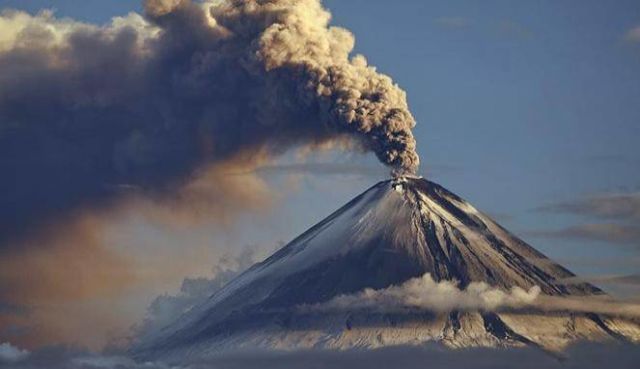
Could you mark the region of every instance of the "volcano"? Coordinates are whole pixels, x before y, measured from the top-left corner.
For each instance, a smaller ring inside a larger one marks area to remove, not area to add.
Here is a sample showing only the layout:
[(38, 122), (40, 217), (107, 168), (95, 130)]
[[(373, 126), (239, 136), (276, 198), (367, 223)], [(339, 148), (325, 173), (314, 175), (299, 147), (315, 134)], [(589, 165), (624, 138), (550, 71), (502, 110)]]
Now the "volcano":
[(460, 290), (480, 281), (499, 290), (538, 288), (544, 295), (564, 297), (597, 298), (605, 293), (588, 283), (564, 283), (575, 279), (573, 274), (510, 233), (464, 200), (435, 183), (420, 178), (403, 177), (379, 182), (263, 261), (255, 265), (161, 331), (140, 341), (133, 351), (137, 357), (171, 359), (212, 355), (245, 348), (257, 348), (287, 350), (314, 348), (338, 349), (371, 348), (394, 345), (417, 345), (435, 341), (450, 347), (502, 347), (531, 345), (557, 352), (576, 340), (613, 340), (636, 341), (640, 340), (640, 326), (637, 321), (587, 312), (519, 310), (508, 309), (504, 311), (472, 310), (432, 311), (421, 309), (390, 311), (344, 307), (340, 310), (323, 311), (299, 307), (320, 305), (338, 297), (356, 294), (366, 289), (380, 290), (428, 275), (436, 282), (456, 280)]

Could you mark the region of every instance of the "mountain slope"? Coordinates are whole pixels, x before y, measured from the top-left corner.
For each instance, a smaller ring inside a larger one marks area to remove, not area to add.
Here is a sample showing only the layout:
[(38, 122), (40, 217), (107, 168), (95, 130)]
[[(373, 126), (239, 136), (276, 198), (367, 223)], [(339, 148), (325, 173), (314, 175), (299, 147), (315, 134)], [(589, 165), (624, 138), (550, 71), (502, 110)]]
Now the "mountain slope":
[(429, 273), (435, 281), (458, 280), (462, 289), (473, 282), (483, 282), (500, 289), (539, 287), (546, 296), (595, 296), (603, 293), (590, 284), (563, 284), (562, 281), (574, 275), (508, 232), (462, 199), (436, 184), (420, 178), (403, 178), (378, 183), (260, 263), (255, 265), (212, 296), (203, 304), (193, 309), (155, 336), (145, 337), (135, 350), (138, 356), (178, 357), (182, 355), (205, 355), (243, 347), (260, 347), (285, 349), (316, 347), (334, 348), (373, 347), (437, 340), (455, 347), (533, 344), (555, 350), (576, 339), (602, 339), (626, 335), (615, 333), (622, 331), (640, 335), (637, 325), (619, 320), (603, 319), (596, 315), (471, 312), (436, 313), (424, 311), (408, 311), (401, 313), (370, 311), (316, 312), (301, 310), (297, 307), (323, 303), (341, 295), (353, 294), (368, 288), (378, 290), (402, 283)]

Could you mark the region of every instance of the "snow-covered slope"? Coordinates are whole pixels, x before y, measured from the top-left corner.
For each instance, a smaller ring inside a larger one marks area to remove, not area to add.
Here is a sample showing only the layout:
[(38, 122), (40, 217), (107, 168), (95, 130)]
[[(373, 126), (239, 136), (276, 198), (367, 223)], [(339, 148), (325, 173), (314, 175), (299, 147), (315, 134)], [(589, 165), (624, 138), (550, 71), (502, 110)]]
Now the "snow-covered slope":
[(322, 304), (342, 295), (355, 294), (367, 288), (377, 290), (399, 285), (429, 273), (435, 281), (457, 280), (461, 289), (473, 282), (483, 282), (498, 289), (506, 290), (517, 287), (527, 290), (537, 285), (545, 296), (595, 296), (603, 293), (590, 284), (562, 284), (572, 274), (504, 229), (465, 201), (438, 185), (420, 178), (406, 177), (378, 183), (262, 262), (253, 266), (203, 303), (187, 313), (153, 337), (144, 337), (133, 351), (138, 356), (170, 359), (193, 355), (207, 355), (247, 347), (287, 349), (318, 347), (342, 349), (440, 341), (452, 347), (522, 345), (530, 344), (556, 351), (576, 339), (640, 339), (640, 327), (632, 321), (585, 314), (500, 311), (496, 312), (466, 311), (436, 312), (409, 310), (403, 312), (357, 311), (346, 308), (341, 311), (307, 310), (299, 307)]

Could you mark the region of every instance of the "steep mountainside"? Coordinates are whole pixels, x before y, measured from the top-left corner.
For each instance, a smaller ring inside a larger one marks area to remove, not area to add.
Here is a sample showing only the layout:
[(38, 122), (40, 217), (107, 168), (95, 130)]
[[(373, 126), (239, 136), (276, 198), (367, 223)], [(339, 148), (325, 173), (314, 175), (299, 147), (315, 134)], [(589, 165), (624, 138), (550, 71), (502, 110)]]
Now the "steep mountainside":
[(591, 314), (524, 312), (455, 311), (444, 313), (414, 310), (395, 312), (345, 310), (326, 312), (305, 310), (298, 307), (324, 303), (340, 295), (354, 294), (368, 288), (377, 290), (397, 285), (429, 273), (435, 281), (457, 280), (461, 289), (473, 282), (484, 282), (503, 291), (517, 286), (527, 290), (537, 285), (543, 294), (554, 296), (597, 296), (603, 292), (589, 284), (563, 284), (573, 274), (510, 233), (462, 199), (436, 184), (420, 178), (407, 177), (378, 183), (262, 262), (255, 265), (212, 296), (203, 304), (194, 308), (160, 333), (143, 339), (135, 349), (135, 354), (141, 357), (177, 358), (186, 355), (209, 355), (245, 347), (289, 349), (317, 347), (341, 349), (439, 341), (454, 347), (476, 346), (533, 345), (556, 351), (576, 339), (640, 339), (640, 327), (634, 322)]

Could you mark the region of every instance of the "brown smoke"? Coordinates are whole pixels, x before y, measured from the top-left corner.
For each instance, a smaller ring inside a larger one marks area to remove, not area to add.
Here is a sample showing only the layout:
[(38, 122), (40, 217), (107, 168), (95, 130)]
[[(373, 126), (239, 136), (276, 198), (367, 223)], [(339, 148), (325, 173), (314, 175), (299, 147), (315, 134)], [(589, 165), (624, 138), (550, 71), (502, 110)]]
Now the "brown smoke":
[[(53, 17), (49, 11), (34, 16), (10, 10), (0, 14), (0, 177), (12, 179), (0, 182), (0, 302), (35, 307), (29, 320), (40, 325), (41, 338), (62, 335), (65, 342), (78, 340), (87, 322), (98, 318), (73, 312), (77, 306), (89, 306), (102, 297), (117, 299), (124, 286), (143, 285), (153, 278), (140, 276), (139, 269), (162, 271), (130, 260), (132, 252), (115, 249), (100, 237), (102, 229), (124, 212), (136, 212), (154, 221), (173, 226), (187, 226), (208, 218), (219, 224), (229, 224), (238, 211), (262, 209), (272, 196), (257, 176), (231, 177), (227, 173), (250, 171), (291, 149), (306, 149), (350, 141), (350, 147), (371, 151), (397, 174), (416, 172), (419, 162), (411, 129), (415, 124), (407, 106), (405, 93), (386, 76), (376, 72), (361, 55), (351, 56), (355, 38), (345, 29), (329, 26), (330, 15), (317, 0), (239, 0), (196, 2), (188, 0), (146, 0), (144, 16), (129, 14), (101, 27)], [(62, 317), (77, 318), (77, 329), (62, 334)]]
[(397, 174), (416, 172), (419, 162), (411, 129), (415, 122), (408, 109), (405, 94), (390, 78), (375, 71), (360, 54), (351, 57), (355, 38), (345, 29), (329, 26), (330, 15), (317, 0), (237, 1), (194, 3), (189, 0), (146, 0), (147, 19), (133, 14), (101, 27), (57, 19), (47, 12), (34, 17), (21, 12), (7, 12), (0, 16), (0, 129), (0, 174), (13, 180), (0, 183), (0, 241), (15, 238), (59, 215), (82, 207), (101, 207), (120, 199), (120, 186), (134, 186), (154, 196), (171, 196), (202, 167), (240, 157), (274, 157), (292, 148), (315, 146), (347, 137), (378, 157)]
[[(53, 343), (61, 343), (99, 349), (110, 343), (116, 338), (125, 337), (133, 325), (142, 319), (146, 308), (153, 298), (174, 288), (187, 275), (208, 275), (223, 252), (220, 247), (198, 238), (197, 232), (203, 229), (214, 232), (232, 224), (236, 216), (245, 211), (262, 212), (271, 204), (273, 194), (260, 178), (250, 173), (229, 175), (243, 166), (237, 163), (226, 163), (205, 170), (170, 199), (162, 198), (157, 199), (138, 196), (135, 189), (126, 189), (128, 200), (118, 207), (98, 212), (81, 212), (44, 227), (27, 240), (0, 251), (0, 305), (16, 307), (0, 312), (0, 341), (10, 341), (23, 347), (31, 348)], [(160, 228), (170, 228), (168, 233), (177, 236), (168, 240), (146, 240), (130, 235), (128, 229), (118, 224), (129, 224), (136, 218), (142, 218), (146, 224), (154, 224)]]

